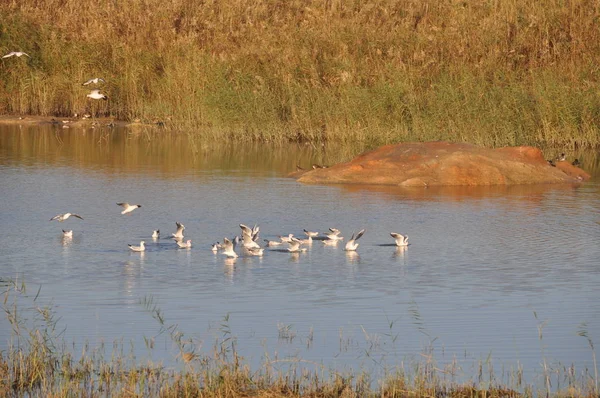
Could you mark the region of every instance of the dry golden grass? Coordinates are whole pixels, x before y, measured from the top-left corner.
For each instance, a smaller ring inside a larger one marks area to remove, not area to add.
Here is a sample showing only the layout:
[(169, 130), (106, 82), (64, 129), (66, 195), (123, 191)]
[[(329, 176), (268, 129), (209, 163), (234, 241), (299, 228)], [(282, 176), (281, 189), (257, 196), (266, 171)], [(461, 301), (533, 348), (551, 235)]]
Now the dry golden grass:
[[(226, 133), (234, 139), (359, 142), (371, 144), (410, 140), (436, 140), (467, 141), (490, 146), (532, 144), (578, 147), (599, 145), (600, 107), (597, 66), (600, 62), (600, 3), (592, 0), (507, 1), (409, 0), (324, 1), (308, 0), (209, 0), (199, 3), (192, 1), (133, 0), (120, 2), (105, 0), (13, 0), (0, 4), (0, 51), (28, 51), (32, 59), (5, 59), (0, 66), (0, 113), (67, 114), (91, 111), (124, 119), (162, 120), (177, 128), (214, 138)], [(80, 83), (98, 75), (108, 80), (103, 88), (111, 98), (106, 104), (89, 104)]]

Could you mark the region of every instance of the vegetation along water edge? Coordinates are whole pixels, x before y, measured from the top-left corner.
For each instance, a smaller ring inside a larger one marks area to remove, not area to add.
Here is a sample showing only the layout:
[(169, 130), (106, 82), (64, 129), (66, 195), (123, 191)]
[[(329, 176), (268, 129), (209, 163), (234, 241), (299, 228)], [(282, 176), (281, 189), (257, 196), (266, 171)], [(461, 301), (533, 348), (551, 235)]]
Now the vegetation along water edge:
[[(91, 396), (130, 397), (134, 396), (191, 397), (490, 397), (598, 397), (598, 377), (594, 345), (585, 324), (579, 326), (579, 335), (589, 342), (594, 369), (583, 369), (552, 363), (542, 354), (541, 372), (536, 383), (525, 380), (523, 368), (519, 365), (496, 374), (490, 359), (481, 360), (472, 367), (474, 375), (466, 375), (465, 369), (455, 360), (445, 364), (439, 363), (432, 347), (425, 347), (418, 358), (388, 365), (378, 380), (366, 369), (342, 371), (299, 358), (278, 358), (276, 354), (265, 353), (264, 362), (257, 368), (251, 366), (238, 350), (236, 337), (229, 325), (229, 314), (220, 321), (219, 336), (208, 349), (201, 348), (203, 344), (187, 334), (176, 324), (170, 324), (154, 297), (143, 297), (138, 305), (157, 321), (157, 332), (149, 331), (150, 337), (145, 337), (146, 347), (151, 353), (160, 336), (170, 341), (175, 359), (170, 365), (137, 356), (127, 342), (117, 340), (110, 346), (69, 343), (63, 338), (64, 326), (57, 317), (51, 303), (43, 303), (39, 298), (40, 290), (28, 292), (25, 283), (0, 278), (0, 286), (3, 296), (3, 311), (11, 328), (6, 349), (0, 350), (0, 396)], [(280, 340), (293, 340), (296, 336), (290, 325), (278, 325)], [(391, 343), (396, 341), (392, 322), (389, 326)], [(540, 343), (545, 322), (538, 320)], [(313, 338), (312, 329), (305, 342), (309, 347)]]
[[(600, 146), (600, 92), (598, 88), (600, 56), (600, 4), (590, 0), (509, 1), (369, 0), (359, 2), (299, 0), (284, 1), (215, 0), (206, 2), (145, 0), (118, 2), (106, 0), (25, 0), (0, 3), (0, 49), (2, 55), (22, 50), (27, 56), (0, 59), (0, 114), (68, 116), (88, 114), (121, 120), (163, 123), (171, 128), (215, 140), (233, 140), (358, 143), (370, 147), (392, 142), (445, 140), (489, 146), (529, 145), (571, 148)], [(99, 89), (98, 99), (88, 96), (92, 89)], [(82, 86), (95, 77), (104, 79)]]

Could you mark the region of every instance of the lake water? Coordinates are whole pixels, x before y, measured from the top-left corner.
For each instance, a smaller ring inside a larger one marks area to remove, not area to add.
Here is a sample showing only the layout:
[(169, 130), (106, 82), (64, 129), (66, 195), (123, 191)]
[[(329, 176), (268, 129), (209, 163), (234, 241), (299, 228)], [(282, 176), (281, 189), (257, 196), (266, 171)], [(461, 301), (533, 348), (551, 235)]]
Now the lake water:
[[(373, 371), (423, 360), (422, 353), (431, 353), (441, 368), (456, 359), (465, 378), (477, 376), (477, 364), (488, 359), (497, 374), (522, 366), (529, 382), (538, 383), (543, 361), (554, 369), (574, 365), (578, 374), (593, 368), (592, 350), (578, 332), (583, 329), (600, 346), (600, 186), (598, 182), (598, 160), (593, 153), (578, 154), (587, 170), (593, 170), (596, 178), (584, 185), (427, 189), (403, 189), (388, 187), (302, 185), (284, 176), (298, 164), (327, 163), (348, 155), (344, 148), (274, 147), (259, 145), (209, 145), (177, 135), (95, 129), (81, 130), (50, 127), (0, 126), (0, 278), (25, 281), (30, 298), (40, 289), (37, 305), (52, 304), (65, 340), (79, 347), (87, 341), (93, 347), (119, 340), (133, 343), (137, 358), (174, 363), (178, 351), (140, 301), (151, 297), (163, 313), (166, 325), (175, 325), (196, 341), (198, 352), (210, 352), (215, 339), (223, 337), (225, 316), (240, 353), (257, 369), (266, 358), (293, 358), (335, 369), (367, 369)], [(315, 240), (306, 253), (290, 254), (281, 249), (267, 250), (262, 258), (242, 256), (234, 262), (210, 250), (212, 243), (240, 233), (239, 223), (261, 226), (261, 239), (292, 233), (301, 237), (303, 228), (320, 231), (336, 226), (348, 240), (353, 231), (367, 228), (355, 255)], [(185, 236), (193, 241), (191, 250), (179, 249), (169, 238), (177, 220), (185, 224)], [(409, 234), (411, 246), (397, 250), (389, 232)], [(11, 327), (4, 315), (0, 321), (1, 349), (7, 348)], [(63, 212), (78, 213), (85, 220), (49, 221), (50, 217)], [(121, 215), (117, 201), (143, 204), (130, 215)], [(144, 254), (130, 252), (127, 244), (137, 244), (144, 239), (148, 248)], [(74, 229), (73, 240), (63, 240), (61, 229)], [(155, 349), (147, 350), (143, 338), (155, 339)], [(155, 242), (149, 236), (157, 228), (164, 237)]]

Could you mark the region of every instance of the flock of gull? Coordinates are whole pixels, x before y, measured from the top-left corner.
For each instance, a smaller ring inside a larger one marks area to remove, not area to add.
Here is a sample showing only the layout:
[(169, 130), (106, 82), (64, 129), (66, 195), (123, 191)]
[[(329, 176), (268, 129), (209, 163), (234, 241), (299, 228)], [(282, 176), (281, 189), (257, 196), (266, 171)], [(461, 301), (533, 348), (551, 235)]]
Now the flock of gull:
[[(211, 250), (215, 253), (221, 253), (230, 259), (239, 257), (238, 251), (242, 250), (245, 256), (263, 256), (265, 247), (271, 248), (282, 245), (287, 245), (286, 250), (280, 250), (292, 253), (299, 253), (306, 252), (314, 240), (320, 241), (325, 245), (336, 245), (345, 239), (338, 228), (329, 228), (327, 232), (321, 234), (315, 231), (303, 230), (306, 237), (301, 239), (292, 234), (280, 235), (278, 240), (263, 239), (263, 247), (260, 243), (260, 227), (255, 224), (252, 228), (240, 223), (241, 234), (230, 239), (226, 237), (220, 242), (213, 243)], [(176, 222), (176, 232), (172, 233), (170, 237), (180, 249), (188, 249), (192, 248), (192, 241), (184, 236), (185, 227), (181, 222)], [(359, 245), (357, 241), (364, 235), (365, 228), (356, 233), (353, 233), (350, 239), (345, 243), (344, 251), (355, 252)], [(390, 234), (398, 248), (408, 246), (408, 236), (393, 232)], [(123, 208), (121, 214), (126, 215), (141, 207), (139, 204), (131, 204), (124, 202), (116, 203)], [(63, 222), (72, 217), (83, 219), (79, 214), (69, 213), (59, 214), (49, 220)], [(137, 245), (129, 244), (129, 249), (133, 252), (145, 252), (146, 248), (144, 239)], [(63, 238), (69, 240), (73, 238), (73, 230), (63, 230)], [(158, 229), (152, 232), (151, 237), (155, 242), (161, 237)]]
[[(102, 93), (101, 93), (99, 89), (93, 89), (87, 96), (88, 98), (98, 100), (108, 100), (108, 96)], [(8, 53), (1, 58), (6, 59), (13, 57), (19, 58), (25, 56), (31, 58), (27, 53), (20, 51), (15, 51)], [(105, 83), (104, 79), (97, 77), (88, 80), (81, 85), (86, 86), (92, 84), (97, 85), (101, 83)]]

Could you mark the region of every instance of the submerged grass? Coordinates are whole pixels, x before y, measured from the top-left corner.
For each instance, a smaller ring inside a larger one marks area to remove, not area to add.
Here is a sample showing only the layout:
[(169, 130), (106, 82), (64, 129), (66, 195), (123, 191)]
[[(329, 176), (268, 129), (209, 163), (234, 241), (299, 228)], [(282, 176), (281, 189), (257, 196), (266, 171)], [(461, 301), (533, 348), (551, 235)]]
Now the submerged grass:
[[(487, 146), (527, 144), (573, 148), (600, 146), (600, 96), (598, 91), (600, 55), (600, 3), (592, 0), (507, 1), (411, 0), (322, 1), (308, 0), (210, 0), (199, 3), (192, 1), (133, 0), (124, 2), (108, 0), (11, 0), (0, 3), (0, 51), (26, 51), (32, 58), (9, 58), (0, 62), (0, 113), (63, 115), (87, 112), (128, 120), (161, 121), (171, 127), (213, 140), (223, 139), (265, 141), (358, 142), (366, 146), (409, 140), (466, 141)], [(81, 83), (96, 75), (108, 80), (102, 88), (110, 98), (108, 102), (90, 103)]]
[[(538, 389), (524, 383), (522, 367), (508, 373), (508, 383), (500, 382), (489, 360), (478, 362), (478, 373), (471, 382), (457, 382), (457, 375), (462, 371), (455, 360), (443, 367), (434, 360), (433, 347), (426, 348), (419, 359), (406, 366), (403, 362), (385, 370), (384, 376), (376, 382), (366, 370), (339, 372), (308, 361), (272, 358), (266, 353), (264, 363), (259, 369), (252, 369), (237, 352), (237, 341), (230, 328), (228, 315), (223, 318), (219, 326), (220, 336), (214, 343), (210, 352), (204, 353), (198, 350), (199, 343), (185, 335), (177, 325), (169, 325), (154, 298), (145, 298), (139, 303), (157, 322), (160, 329), (158, 335), (167, 334), (177, 351), (175, 368), (166, 368), (163, 364), (136, 360), (132, 346), (128, 353), (122, 340), (115, 342), (107, 355), (107, 349), (104, 345), (91, 349), (87, 344), (82, 347), (80, 355), (75, 354), (75, 345), (67, 347), (61, 337), (51, 305), (39, 307), (37, 294), (30, 297), (24, 284), (18, 285), (14, 281), (0, 279), (0, 285), (4, 290), (3, 308), (12, 328), (7, 350), (0, 352), (0, 396), (100, 396), (123, 397), (140, 396), (182, 397), (457, 397), (598, 397), (597, 382), (587, 370), (578, 376), (573, 368), (544, 368), (544, 385)], [(145, 341), (149, 351), (155, 347), (151, 337)], [(282, 327), (289, 336), (291, 325), (278, 325), (281, 334)], [(580, 332), (593, 345), (583, 324)], [(557, 381), (551, 390), (544, 387), (551, 380)], [(389, 322), (390, 336), (393, 336), (393, 322)], [(369, 336), (368, 341), (377, 341), (376, 336)], [(312, 329), (306, 341), (312, 341)]]

